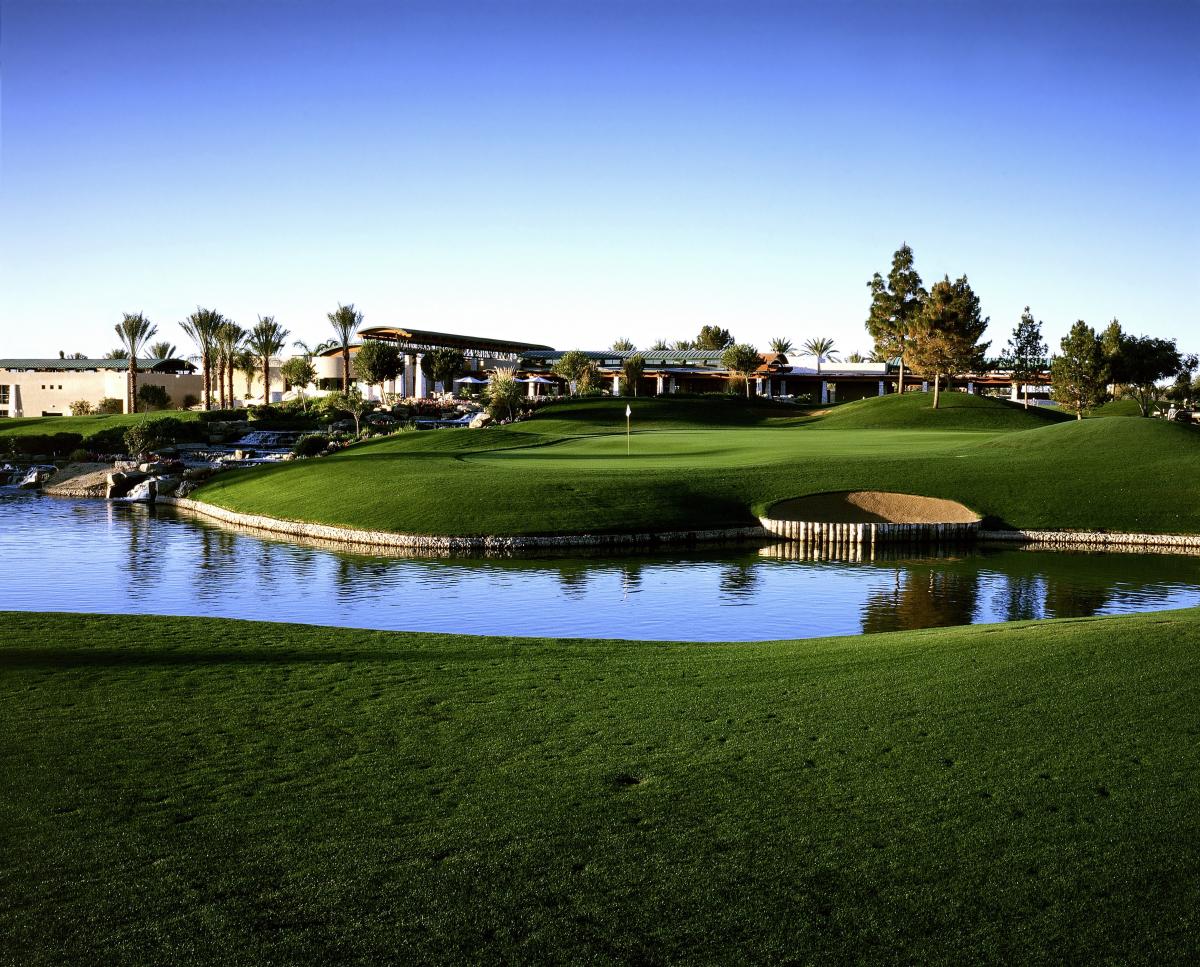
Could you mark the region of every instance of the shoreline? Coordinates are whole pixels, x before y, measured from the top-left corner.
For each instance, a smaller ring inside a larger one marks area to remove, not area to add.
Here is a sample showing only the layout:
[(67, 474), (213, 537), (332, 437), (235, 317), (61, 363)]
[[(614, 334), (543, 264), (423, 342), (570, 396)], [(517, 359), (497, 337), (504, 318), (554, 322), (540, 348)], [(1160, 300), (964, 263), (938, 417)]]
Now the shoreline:
[[(778, 540), (763, 526), (614, 534), (505, 535), (462, 536), (405, 534), (289, 520), (233, 511), (189, 498), (159, 497), (157, 503), (249, 530), (349, 545), (434, 551), (509, 551), (525, 549), (603, 547), (651, 547), (659, 545), (682, 545), (725, 541)], [(1178, 549), (1200, 549), (1200, 534), (1193, 535), (1020, 529), (1010, 530), (980, 530), (976, 534), (978, 541), (1011, 543), (1048, 549), (1073, 550), (1138, 550), (1148, 552), (1168, 552)]]
[(526, 549), (586, 547), (645, 547), (666, 544), (677, 545), (770, 538), (761, 526), (612, 534), (508, 535), (456, 536), (407, 534), (328, 525), (241, 513), (189, 498), (159, 497), (156, 503), (184, 510), (238, 527), (284, 535), (352, 545), (437, 551), (462, 551), (466, 550), (507, 551)]

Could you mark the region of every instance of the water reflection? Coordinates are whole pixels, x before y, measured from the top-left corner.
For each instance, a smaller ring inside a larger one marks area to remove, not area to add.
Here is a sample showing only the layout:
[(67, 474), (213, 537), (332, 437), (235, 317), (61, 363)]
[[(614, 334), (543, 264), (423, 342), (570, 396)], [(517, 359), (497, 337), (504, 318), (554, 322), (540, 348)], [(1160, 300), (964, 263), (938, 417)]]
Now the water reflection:
[(366, 554), (335, 545), (298, 544), (229, 529), (166, 509), (49, 498), (20, 493), (0, 496), (0, 555), (14, 563), (0, 589), (0, 608), (213, 615), (379, 628), (568, 637), (735, 640), (861, 633), (990, 621), (1114, 613), (1200, 604), (1200, 560), (1194, 557), (1040, 552), (1008, 548), (935, 548), (916, 557), (910, 547), (839, 560), (788, 545), (639, 554), (613, 550), (546, 552), (526, 558), (462, 556), (426, 560), (410, 553)]
[(917, 564), (910, 563), (906, 569), (894, 568), (891, 587), (869, 595), (862, 610), (861, 630), (866, 633), (968, 624), (975, 621), (979, 594), (980, 574), (976, 571), (945, 567), (934, 568), (923, 562)]

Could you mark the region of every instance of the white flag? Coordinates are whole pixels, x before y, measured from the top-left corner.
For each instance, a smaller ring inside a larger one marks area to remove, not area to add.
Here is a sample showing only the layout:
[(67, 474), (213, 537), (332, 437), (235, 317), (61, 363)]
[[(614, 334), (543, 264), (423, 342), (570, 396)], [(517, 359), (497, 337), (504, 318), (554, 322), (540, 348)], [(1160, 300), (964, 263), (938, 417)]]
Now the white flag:
[(627, 404), (626, 410), (626, 414), (627, 418), (631, 417), (632, 410), (631, 412), (631, 406)]

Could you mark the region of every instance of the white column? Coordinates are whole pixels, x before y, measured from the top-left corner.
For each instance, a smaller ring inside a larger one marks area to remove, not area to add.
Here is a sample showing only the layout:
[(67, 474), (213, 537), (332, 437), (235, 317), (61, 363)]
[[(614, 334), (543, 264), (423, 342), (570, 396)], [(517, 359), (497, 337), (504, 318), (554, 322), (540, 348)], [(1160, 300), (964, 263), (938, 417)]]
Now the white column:
[(974, 381), (969, 381), (967, 385), (967, 394), (973, 395), (975, 391), (974, 386)]
[(760, 396), (764, 396), (764, 381), (763, 377), (756, 377), (756, 394)]
[(425, 374), (423, 369), (420, 364), (423, 359), (423, 354), (419, 354), (414, 357), (415, 363), (414, 371), (415, 379), (415, 395), (419, 398), (425, 398), (428, 394)]
[(661, 373), (656, 376), (656, 395), (663, 395), (665, 391), (665, 381), (664, 377)]
[(674, 376), (669, 377), (669, 393), (673, 394), (677, 392), (677, 384)]
[(885, 382), (881, 380), (878, 383), (878, 391), (876, 395), (881, 396), (885, 395)]
[(612, 393), (614, 397), (621, 395), (621, 379), (620, 375), (614, 375), (613, 378), (612, 389)]
[(527, 398), (534, 398), (536, 395), (536, 384), (530, 381), (527, 385)]
[(922, 392), (929, 393), (929, 385), (928, 381), (922, 381)]
[(820, 401), (822, 405), (828, 404), (829, 400), (828, 385), (827, 381), (823, 380), (821, 382)]
[(1014, 402), (1019, 401), (1020, 397), (1019, 391), (1020, 389), (1019, 385), (1014, 381), (1011, 386), (1010, 399)]
[(405, 363), (403, 375), (403, 397), (410, 398), (414, 395), (415, 389), (415, 373), (417, 369), (417, 358), (414, 354), (409, 354), (404, 357)]

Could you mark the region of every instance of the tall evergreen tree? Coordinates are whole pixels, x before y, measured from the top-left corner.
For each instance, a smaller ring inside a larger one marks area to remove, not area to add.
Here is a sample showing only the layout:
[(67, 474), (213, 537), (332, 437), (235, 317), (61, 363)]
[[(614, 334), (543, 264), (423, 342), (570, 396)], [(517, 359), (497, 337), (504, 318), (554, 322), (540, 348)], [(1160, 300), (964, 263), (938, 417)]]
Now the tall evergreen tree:
[(919, 275), (915, 270), (913, 250), (905, 242), (894, 254), (891, 269), (886, 280), (877, 272), (868, 283), (872, 296), (866, 327), (875, 344), (875, 352), (887, 359), (898, 359), (900, 367), (899, 378), (899, 391), (903, 394), (908, 342), (911, 329), (920, 313), (927, 295)]
[(1102, 343), (1092, 327), (1079, 319), (1061, 341), (1059, 354), (1051, 359), (1051, 379), (1055, 401), (1073, 410), (1078, 420), (1106, 397), (1107, 367)]
[(1028, 306), (1026, 306), (1017, 325), (1008, 341), (1004, 359), (1004, 363), (1011, 373), (1012, 381), (1023, 386), (1024, 404), (1027, 409), (1029, 405), (1028, 385), (1031, 380), (1039, 376), (1045, 369), (1048, 347), (1042, 337), (1042, 323), (1035, 320)]
[(981, 316), (979, 300), (964, 275), (952, 283), (948, 276), (931, 288), (922, 311), (911, 326), (907, 338), (907, 349), (913, 369), (934, 378), (933, 409), (939, 408), (941, 376), (950, 377), (982, 367), (986, 350), (990, 343), (980, 342), (989, 320)]
[(727, 329), (714, 325), (704, 325), (694, 342), (695, 349), (711, 351), (721, 351), (733, 345), (735, 341), (733, 336)]

